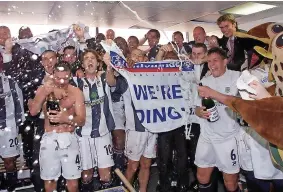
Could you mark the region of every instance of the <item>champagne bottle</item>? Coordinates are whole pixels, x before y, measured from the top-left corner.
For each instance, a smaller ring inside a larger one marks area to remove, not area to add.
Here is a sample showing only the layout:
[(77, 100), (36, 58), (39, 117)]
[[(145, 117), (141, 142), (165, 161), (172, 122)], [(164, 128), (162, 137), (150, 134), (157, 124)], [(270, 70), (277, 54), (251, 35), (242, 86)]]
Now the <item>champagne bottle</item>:
[[(206, 119), (210, 122), (216, 122), (219, 118), (220, 117), (214, 101), (210, 98), (205, 97), (203, 98), (202, 99), (202, 107), (203, 105), (206, 109), (205, 110), (211, 113), (210, 114), (210, 115), (208, 119)], [(199, 85), (202, 86), (201, 82)]]
[[(56, 99), (53, 93), (52, 93), (48, 96), (46, 104), (47, 112), (49, 112), (51, 110), (56, 111), (60, 111), (59, 100)], [(50, 125), (55, 126), (59, 124), (59, 123), (52, 122), (49, 120)], [(50, 113), (50, 115), (55, 115), (54, 113)]]

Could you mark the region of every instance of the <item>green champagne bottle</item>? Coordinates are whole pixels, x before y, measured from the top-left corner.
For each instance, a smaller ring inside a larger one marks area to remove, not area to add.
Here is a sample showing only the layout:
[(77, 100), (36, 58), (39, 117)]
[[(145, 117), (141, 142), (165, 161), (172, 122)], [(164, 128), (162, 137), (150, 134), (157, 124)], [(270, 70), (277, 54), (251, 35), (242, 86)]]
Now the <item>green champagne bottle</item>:
[[(214, 101), (210, 98), (208, 98), (204, 97), (203, 99), (202, 97), (202, 107), (203, 105), (206, 109), (205, 110), (211, 113), (210, 114), (210, 115), (208, 119), (206, 119), (210, 122), (216, 122), (219, 118), (220, 117)], [(201, 86), (202, 86), (202, 83), (198, 84)]]

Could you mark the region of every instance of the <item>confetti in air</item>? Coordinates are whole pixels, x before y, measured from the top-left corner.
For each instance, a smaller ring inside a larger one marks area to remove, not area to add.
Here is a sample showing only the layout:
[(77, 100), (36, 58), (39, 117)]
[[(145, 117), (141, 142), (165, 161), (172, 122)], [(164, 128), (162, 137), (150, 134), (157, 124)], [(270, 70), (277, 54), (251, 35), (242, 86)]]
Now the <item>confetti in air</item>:
[(37, 60), (38, 56), (35, 54), (33, 54), (32, 57), (33, 60)]

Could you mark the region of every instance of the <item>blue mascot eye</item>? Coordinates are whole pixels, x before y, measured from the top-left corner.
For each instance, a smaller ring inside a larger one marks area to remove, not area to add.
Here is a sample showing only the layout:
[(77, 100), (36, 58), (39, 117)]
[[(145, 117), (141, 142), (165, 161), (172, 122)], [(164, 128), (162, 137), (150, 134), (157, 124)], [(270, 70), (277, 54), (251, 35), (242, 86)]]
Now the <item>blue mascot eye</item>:
[(283, 47), (283, 34), (281, 34), (278, 38), (277, 36), (276, 43), (276, 47), (280, 49), (282, 49)]
[(282, 32), (283, 30), (283, 26), (279, 25), (274, 25), (272, 28), (273, 33), (277, 33), (275, 34)]

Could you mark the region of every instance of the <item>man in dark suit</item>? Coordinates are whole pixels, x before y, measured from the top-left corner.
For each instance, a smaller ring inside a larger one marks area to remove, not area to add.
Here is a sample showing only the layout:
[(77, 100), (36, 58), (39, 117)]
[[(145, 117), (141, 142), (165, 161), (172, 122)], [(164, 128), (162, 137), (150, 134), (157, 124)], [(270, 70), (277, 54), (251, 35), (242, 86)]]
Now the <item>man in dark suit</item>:
[(241, 71), (245, 68), (248, 67), (249, 63), (247, 62), (251, 59), (248, 58), (250, 54), (247, 54), (248, 52), (253, 51), (253, 47), (256, 46), (266, 47), (268, 45), (254, 39), (249, 39), (237, 37), (234, 36), (234, 32), (238, 31), (243, 32), (245, 31), (238, 29), (237, 23), (234, 16), (231, 14), (226, 14), (224, 15), (223, 15), (217, 19), (217, 23), (220, 29), (223, 34), (223, 36), (219, 41), (220, 46), (226, 51), (227, 51), (228, 61), (228, 66), (227, 64), (228, 69), (237, 71)]

